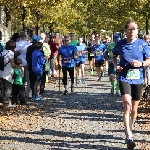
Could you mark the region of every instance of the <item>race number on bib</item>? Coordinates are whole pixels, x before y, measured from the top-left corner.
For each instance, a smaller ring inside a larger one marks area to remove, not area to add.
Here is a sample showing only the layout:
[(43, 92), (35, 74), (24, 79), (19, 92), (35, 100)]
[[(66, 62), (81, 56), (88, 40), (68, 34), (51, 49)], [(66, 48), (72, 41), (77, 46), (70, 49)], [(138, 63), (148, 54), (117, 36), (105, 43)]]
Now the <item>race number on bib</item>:
[(71, 63), (71, 58), (70, 57), (68, 58), (64, 58), (64, 63)]
[(92, 53), (90, 53), (90, 56), (94, 56), (94, 54)]
[(126, 78), (129, 79), (140, 79), (140, 73), (139, 69), (129, 69), (127, 73), (127, 74)]
[(96, 56), (100, 56), (104, 54), (103, 53), (102, 51), (97, 51), (96, 54)]

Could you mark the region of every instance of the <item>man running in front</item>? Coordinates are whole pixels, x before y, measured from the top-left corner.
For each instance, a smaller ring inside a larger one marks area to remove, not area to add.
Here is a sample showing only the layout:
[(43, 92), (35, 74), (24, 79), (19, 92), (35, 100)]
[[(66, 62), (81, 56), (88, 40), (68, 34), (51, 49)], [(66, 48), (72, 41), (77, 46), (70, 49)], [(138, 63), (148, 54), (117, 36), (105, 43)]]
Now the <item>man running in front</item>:
[(64, 45), (59, 48), (58, 55), (58, 65), (59, 63), (59, 55), (61, 55), (62, 59), (62, 66), (63, 78), (63, 82), (65, 90), (64, 89), (64, 94), (65, 96), (68, 92), (67, 87), (67, 72), (69, 72), (69, 75), (71, 79), (71, 92), (75, 91), (74, 90), (74, 72), (75, 60), (77, 57), (77, 49), (75, 45), (70, 45), (69, 42), (69, 38), (70, 37), (66, 36), (64, 38)]
[[(143, 76), (143, 67), (146, 66), (150, 66), (150, 50), (147, 43), (146, 42), (142, 40), (137, 38), (138, 30), (138, 26), (136, 22), (134, 21), (128, 21), (125, 26), (125, 30), (127, 37), (128, 38), (119, 41), (116, 45), (113, 50), (113, 54), (114, 56), (112, 59), (113, 63), (116, 68), (117, 72), (119, 72), (119, 82), (120, 90), (122, 97), (124, 109), (123, 122), (124, 120), (125, 131), (126, 137), (127, 147), (129, 150), (133, 150), (135, 146), (136, 146), (134, 141), (133, 140), (132, 132), (132, 128), (135, 122), (137, 115), (137, 111), (139, 103), (142, 90)], [(117, 56), (120, 55), (120, 64), (117, 65), (117, 61), (115, 56)], [(144, 62), (143, 55), (147, 56), (145, 61)]]

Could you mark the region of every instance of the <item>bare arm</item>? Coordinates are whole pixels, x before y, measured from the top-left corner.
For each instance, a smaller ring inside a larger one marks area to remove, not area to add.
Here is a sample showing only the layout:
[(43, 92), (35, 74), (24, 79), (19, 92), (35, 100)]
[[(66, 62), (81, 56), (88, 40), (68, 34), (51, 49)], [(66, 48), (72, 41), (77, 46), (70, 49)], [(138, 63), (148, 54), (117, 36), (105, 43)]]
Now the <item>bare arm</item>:
[(24, 77), (24, 67), (22, 67), (20, 68), (22, 73), (22, 77)]
[(57, 58), (58, 65), (60, 65), (61, 64), (60, 59), (61, 55), (58, 55)]
[(14, 59), (10, 59), (10, 63), (13, 69), (15, 66)]

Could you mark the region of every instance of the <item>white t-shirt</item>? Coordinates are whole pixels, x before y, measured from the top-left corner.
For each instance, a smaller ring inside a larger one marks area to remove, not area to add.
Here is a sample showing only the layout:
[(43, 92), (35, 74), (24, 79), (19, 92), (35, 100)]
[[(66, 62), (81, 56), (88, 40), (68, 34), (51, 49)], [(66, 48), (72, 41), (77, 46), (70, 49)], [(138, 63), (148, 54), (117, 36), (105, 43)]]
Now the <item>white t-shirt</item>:
[(10, 62), (10, 59), (14, 59), (14, 53), (10, 50), (4, 50), (2, 53), (2, 54), (4, 57), (4, 64), (6, 64), (4, 68), (4, 71), (0, 71), (0, 77), (12, 83), (13, 83), (12, 75), (13, 73), (13, 69)]
[(16, 58), (22, 59), (22, 66), (26, 66), (27, 64), (26, 57), (27, 47), (31, 45), (31, 43), (25, 40), (21, 40), (18, 42), (16, 42), (16, 49), (14, 50), (19, 51), (21, 50), (21, 54)]
[(47, 53), (49, 53), (49, 57), (51, 53), (50, 46), (48, 43), (44, 42), (41, 40), (39, 41), (42, 42), (44, 47), (46, 47), (47, 51), (48, 49)]

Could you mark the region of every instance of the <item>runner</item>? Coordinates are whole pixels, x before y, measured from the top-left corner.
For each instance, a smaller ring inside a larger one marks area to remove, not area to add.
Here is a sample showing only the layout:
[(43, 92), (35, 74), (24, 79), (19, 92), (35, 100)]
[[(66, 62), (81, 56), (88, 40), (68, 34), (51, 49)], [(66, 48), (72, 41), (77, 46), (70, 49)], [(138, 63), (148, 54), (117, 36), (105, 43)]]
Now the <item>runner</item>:
[(95, 73), (94, 60), (94, 54), (92, 52), (92, 47), (95, 43), (95, 34), (93, 34), (92, 33), (91, 38), (88, 42), (87, 45), (88, 57), (90, 69), (91, 76), (92, 75), (96, 74)]
[[(119, 96), (120, 96), (119, 89), (119, 81), (114, 79), (116, 78), (117, 75), (116, 72), (116, 69), (113, 64), (111, 60), (112, 56), (113, 56), (112, 51), (113, 47), (114, 48), (116, 41), (117, 43), (120, 39), (120, 37), (117, 33), (114, 37), (114, 42), (109, 43), (107, 47), (106, 54), (105, 52), (107, 59), (108, 57), (108, 62), (109, 66), (108, 69), (108, 73), (112, 88), (111, 89), (111, 94), (114, 94), (114, 88), (116, 88), (116, 95)], [(115, 82), (117, 82), (116, 84), (115, 86)]]
[[(106, 50), (109, 44), (111, 43), (111, 38), (108, 36), (105, 37), (105, 42), (102, 43), (106, 46)], [(109, 63), (107, 58), (107, 56), (105, 56), (105, 61), (104, 61), (104, 64), (105, 64), (105, 70), (107, 71), (108, 70), (108, 66), (110, 65), (108, 64)], [(107, 55), (107, 54), (106, 55)]]
[[(76, 65), (77, 73), (79, 78), (77, 84), (78, 82), (78, 84), (82, 82), (84, 84), (85, 83), (84, 74), (85, 60), (86, 46), (84, 42), (83, 44), (83, 38), (81, 37), (79, 38), (79, 42), (76, 46), (78, 51), (78, 56), (79, 56), (76, 60)], [(81, 73), (82, 75), (82, 80), (81, 77)]]
[[(150, 50), (147, 43), (146, 42), (142, 40), (137, 38), (138, 30), (138, 26), (136, 22), (134, 21), (128, 21), (125, 26), (125, 30), (127, 37), (126, 39), (121, 40), (118, 42), (113, 50), (113, 54), (114, 56), (112, 59), (114, 65), (119, 73), (119, 84), (122, 97), (123, 101), (124, 109), (123, 122), (124, 120), (125, 132), (126, 136), (127, 148), (131, 150), (134, 149), (135, 145), (132, 135), (132, 128), (135, 122), (137, 115), (137, 111), (141, 94), (142, 89), (143, 77), (143, 67), (146, 66), (150, 66)], [(120, 55), (120, 64), (117, 65), (117, 61), (115, 56), (117, 56)], [(144, 62), (143, 57), (143, 53), (146, 57), (146, 59)]]
[(71, 92), (75, 91), (74, 90), (74, 70), (75, 60), (77, 57), (77, 50), (76, 46), (72, 45), (69, 44), (69, 38), (70, 37), (66, 36), (64, 38), (64, 45), (59, 48), (58, 55), (58, 63), (59, 65), (58, 65), (60, 69), (59, 57), (60, 54), (62, 58), (62, 64), (63, 80), (64, 87), (65, 89), (64, 94), (65, 96), (68, 92), (67, 85), (67, 73), (68, 71), (71, 79)]
[(100, 39), (97, 35), (97, 37), (95, 37), (96, 44), (92, 47), (92, 53), (94, 54), (95, 58), (95, 63), (96, 71), (98, 75), (98, 77), (99, 77), (97, 81), (99, 81), (97, 82), (101, 81), (101, 77), (105, 76), (104, 75), (103, 69), (104, 65), (104, 53), (106, 49), (106, 47), (101, 41), (100, 43)]
[(78, 42), (76, 39), (75, 33), (70, 33), (70, 41), (71, 39), (70, 44), (72, 45), (76, 45)]

